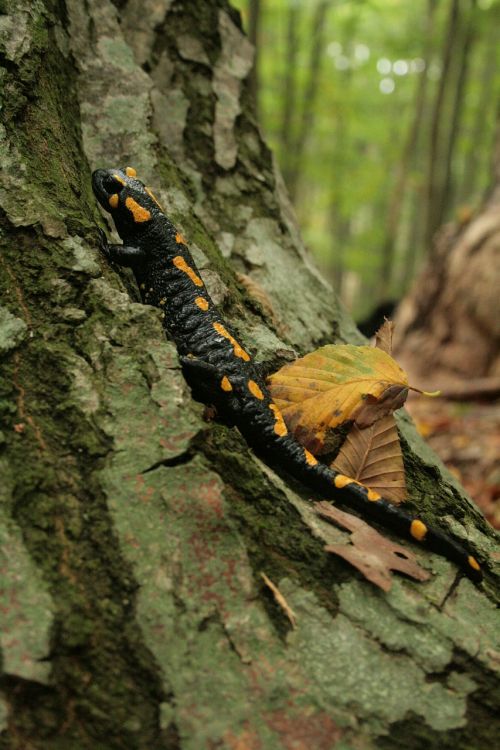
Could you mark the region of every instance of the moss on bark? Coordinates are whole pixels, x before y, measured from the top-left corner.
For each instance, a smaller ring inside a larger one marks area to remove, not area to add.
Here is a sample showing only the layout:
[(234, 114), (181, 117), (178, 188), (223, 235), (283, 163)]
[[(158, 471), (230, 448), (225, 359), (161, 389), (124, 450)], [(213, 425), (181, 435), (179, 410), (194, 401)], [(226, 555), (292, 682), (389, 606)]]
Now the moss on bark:
[[(150, 183), (189, 239), (208, 286), (249, 345), (267, 359), (281, 348), (305, 351), (326, 340), (351, 337), (353, 328), (306, 255), (290, 208), (250, 110), (246, 79), (249, 50), (242, 41), (236, 68), (231, 57), (242, 38), (236, 15), (223, 0), (204, 2), (23, 2), (7, 2), (0, 20), (1, 68), (3, 88), (1, 215), (0, 408), (1, 417), (0, 566), (6, 577), (1, 600), (4, 702), (0, 706), (0, 748), (198, 750), (202, 748), (367, 748), (453, 744), (465, 750), (474, 735), (477, 748), (491, 746), (498, 727), (494, 700), (497, 579), (490, 577), (482, 590), (463, 580), (453, 589), (456, 571), (448, 562), (420, 551), (421, 561), (437, 573), (425, 586), (398, 579), (388, 595), (374, 590), (343, 562), (327, 556), (322, 547), (344, 535), (314, 516), (305, 490), (286, 484), (261, 464), (234, 430), (204, 422), (183, 381), (173, 346), (164, 340), (157, 312), (140, 304), (129, 274), (112, 270), (97, 251), (97, 224), (103, 225), (90, 190), (90, 168), (131, 162)], [(406, 462), (415, 501), (434, 496), (426, 508), (430, 518), (446, 514), (456, 535), (469, 535), (483, 555), (492, 547), (491, 534), (457, 488), (404, 424)], [(279, 325), (271, 332), (254, 299), (235, 282), (234, 271), (244, 271), (270, 295)], [(261, 571), (279, 586), (298, 618), (294, 631), (262, 582)], [(219, 157), (226, 137), (234, 158), (231, 165)], [(225, 118), (224, 93), (231, 105)]]

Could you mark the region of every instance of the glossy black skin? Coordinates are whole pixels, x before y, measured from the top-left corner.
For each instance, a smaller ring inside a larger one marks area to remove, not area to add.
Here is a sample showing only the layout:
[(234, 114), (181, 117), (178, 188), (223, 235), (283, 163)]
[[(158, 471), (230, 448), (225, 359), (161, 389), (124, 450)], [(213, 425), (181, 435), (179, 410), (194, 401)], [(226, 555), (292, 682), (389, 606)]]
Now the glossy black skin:
[[(176, 229), (138, 179), (127, 175), (129, 168), (94, 171), (92, 179), (94, 193), (102, 207), (111, 214), (124, 245), (109, 245), (102, 234), (101, 249), (110, 261), (133, 269), (144, 303), (158, 307), (164, 311), (163, 324), (166, 333), (176, 344), (184, 374), (197, 400), (214, 405), (224, 421), (237, 427), (254, 450), (269, 464), (292, 475), (323, 496), (343, 504), (414, 541), (409, 530), (414, 517), (385, 500), (369, 501), (365, 487), (354, 483), (338, 490), (333, 483), (337, 473), (324, 464), (308, 465), (303, 448), (291, 435), (280, 436), (275, 433), (275, 415), (269, 406), (273, 401), (258, 369), (253, 363), (236, 356), (233, 344), (214, 329), (214, 323), (222, 325), (237, 340), (220, 315), (204, 286), (197, 286), (187, 273), (173, 265), (174, 258), (181, 256), (197, 276), (201, 278), (186, 244), (180, 239)], [(470, 564), (470, 553), (442, 532), (426, 525), (427, 533), (421, 544), (457, 563), (472, 580), (480, 581), (483, 575)], [(137, 222), (125, 203), (131, 198), (151, 215), (148, 220)], [(250, 379), (257, 384), (265, 398), (256, 398), (247, 387)], [(199, 308), (194, 300), (201, 297), (209, 304), (206, 311)], [(230, 382), (233, 390), (225, 392), (220, 383), (225, 376)]]

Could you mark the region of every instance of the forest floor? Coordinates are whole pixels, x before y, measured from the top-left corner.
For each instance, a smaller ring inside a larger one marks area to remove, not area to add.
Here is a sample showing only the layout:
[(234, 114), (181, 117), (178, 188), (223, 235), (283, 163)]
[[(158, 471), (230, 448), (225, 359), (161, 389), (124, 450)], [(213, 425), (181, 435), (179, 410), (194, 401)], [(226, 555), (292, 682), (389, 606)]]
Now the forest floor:
[(406, 405), (420, 433), (440, 457), (449, 469), (459, 480), (493, 526), (500, 529), (500, 401), (481, 402), (477, 401), (460, 402), (438, 398), (409, 397)]

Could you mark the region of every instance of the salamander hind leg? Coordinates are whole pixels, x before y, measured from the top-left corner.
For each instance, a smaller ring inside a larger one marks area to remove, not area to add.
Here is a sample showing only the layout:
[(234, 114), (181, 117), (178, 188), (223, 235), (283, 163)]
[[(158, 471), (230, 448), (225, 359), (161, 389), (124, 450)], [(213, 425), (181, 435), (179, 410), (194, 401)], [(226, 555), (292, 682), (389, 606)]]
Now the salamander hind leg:
[(234, 416), (240, 412), (240, 406), (228, 377), (215, 366), (203, 360), (188, 356), (180, 356), (180, 361), (184, 376), (191, 390), (193, 398), (201, 403), (210, 404), (216, 408), (218, 421), (230, 426), (235, 426)]

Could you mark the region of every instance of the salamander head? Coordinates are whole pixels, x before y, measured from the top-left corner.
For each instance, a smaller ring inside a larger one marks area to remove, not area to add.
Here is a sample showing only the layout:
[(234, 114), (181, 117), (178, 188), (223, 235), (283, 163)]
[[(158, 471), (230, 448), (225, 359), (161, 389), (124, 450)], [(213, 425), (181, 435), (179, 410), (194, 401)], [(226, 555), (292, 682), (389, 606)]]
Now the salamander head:
[(92, 173), (92, 185), (95, 196), (102, 207), (112, 215), (119, 234), (122, 238), (147, 226), (155, 216), (162, 212), (158, 202), (152, 193), (136, 176), (136, 171), (131, 166), (123, 169), (98, 169)]

